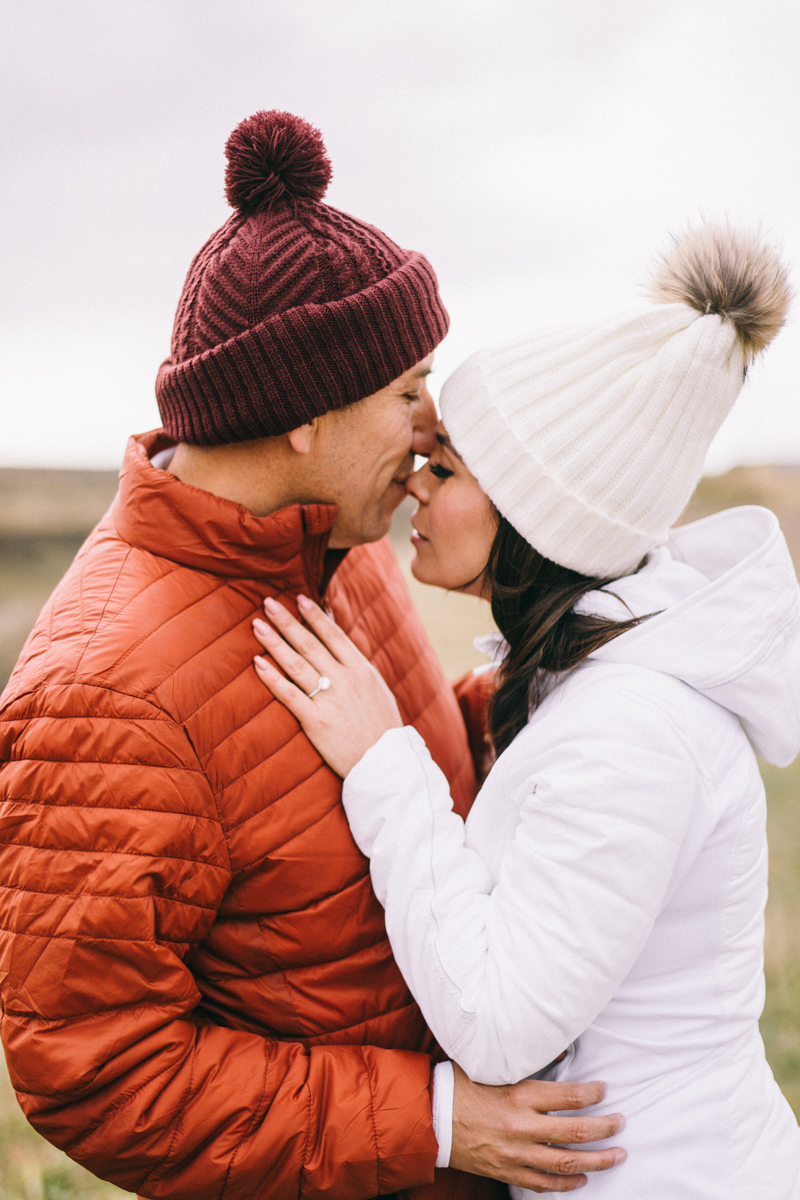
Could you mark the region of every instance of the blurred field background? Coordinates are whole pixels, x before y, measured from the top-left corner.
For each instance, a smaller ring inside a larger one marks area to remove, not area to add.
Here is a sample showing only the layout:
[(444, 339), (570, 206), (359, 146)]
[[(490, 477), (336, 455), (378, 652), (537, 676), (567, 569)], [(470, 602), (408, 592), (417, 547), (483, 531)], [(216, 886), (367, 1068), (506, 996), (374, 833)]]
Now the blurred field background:
[[(0, 688), (4, 685), (36, 616), (85, 537), (109, 505), (116, 491), (116, 472), (0, 468)], [(768, 796), (771, 866), (766, 949), (767, 999), (762, 1025), (769, 1061), (796, 1114), (800, 1113), (800, 933), (800, 761), (784, 771), (763, 767)], [(127, 1195), (89, 1175), (38, 1137), (21, 1116), (3, 1068), (0, 1078), (0, 1200), (110, 1200)], [(437, 653), (451, 679), (486, 660), (472, 645), (473, 638), (493, 628), (486, 603), (424, 587), (410, 577), (410, 506), (402, 506), (392, 531), (396, 551)], [(702, 479), (684, 518), (693, 519), (736, 504), (762, 503), (778, 513), (796, 565), (800, 569), (800, 468), (784, 466), (738, 467), (724, 475)]]

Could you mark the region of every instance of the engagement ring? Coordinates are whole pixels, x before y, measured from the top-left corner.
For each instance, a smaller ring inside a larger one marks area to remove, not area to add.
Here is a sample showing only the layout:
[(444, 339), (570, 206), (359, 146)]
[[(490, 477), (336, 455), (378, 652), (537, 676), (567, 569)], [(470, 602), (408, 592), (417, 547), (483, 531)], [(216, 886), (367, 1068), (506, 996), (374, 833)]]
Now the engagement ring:
[(312, 692), (307, 695), (309, 699), (314, 697), (318, 692), (328, 690), (331, 685), (330, 679), (322, 675), (319, 679), (317, 686)]

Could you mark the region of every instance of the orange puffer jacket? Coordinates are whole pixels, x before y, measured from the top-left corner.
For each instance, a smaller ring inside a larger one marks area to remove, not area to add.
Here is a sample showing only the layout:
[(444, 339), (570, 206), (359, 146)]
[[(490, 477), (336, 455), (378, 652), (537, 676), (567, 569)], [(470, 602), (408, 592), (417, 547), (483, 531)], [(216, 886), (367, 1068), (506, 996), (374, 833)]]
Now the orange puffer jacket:
[[(14, 1086), (32, 1124), (94, 1173), (148, 1197), (231, 1198), (327, 1197), (358, 1200), (421, 1186), (418, 1196), (480, 1198), (499, 1195), (498, 1185), (453, 1171), (436, 1172), (429, 1092), (433, 1042), (393, 960), (365, 861), (352, 841), (340, 802), (340, 786), (287, 711), (259, 684), (250, 662), (258, 648), (250, 627), (265, 595), (280, 596), (290, 609), (299, 590), (318, 597), (326, 570), (325, 548), (335, 509), (320, 505), (292, 506), (265, 518), (181, 483), (147, 461), (162, 443), (157, 434), (131, 440), (117, 499), (42, 613), (0, 705), (2, 895), (0, 971), (4, 1044)], [(392, 685), (405, 718), (417, 726), (448, 776), (463, 812), (473, 796), (473, 767), (455, 698), (433, 657), (387, 542), (350, 551), (325, 592), (335, 617)]]

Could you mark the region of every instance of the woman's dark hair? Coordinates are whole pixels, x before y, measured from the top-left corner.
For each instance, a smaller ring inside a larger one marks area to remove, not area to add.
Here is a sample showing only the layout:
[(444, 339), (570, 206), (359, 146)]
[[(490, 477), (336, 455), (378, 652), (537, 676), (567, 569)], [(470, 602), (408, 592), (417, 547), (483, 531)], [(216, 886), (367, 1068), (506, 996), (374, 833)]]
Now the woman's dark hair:
[(488, 726), (495, 753), (499, 756), (528, 722), (530, 715), (546, 695), (548, 674), (570, 670), (605, 643), (636, 626), (642, 618), (618, 621), (574, 612), (573, 607), (583, 595), (613, 581), (588, 577), (556, 564), (536, 551), (501, 515), (485, 573), (484, 595), (490, 600), (494, 620), (510, 648), (499, 671), (498, 685), (488, 705)]

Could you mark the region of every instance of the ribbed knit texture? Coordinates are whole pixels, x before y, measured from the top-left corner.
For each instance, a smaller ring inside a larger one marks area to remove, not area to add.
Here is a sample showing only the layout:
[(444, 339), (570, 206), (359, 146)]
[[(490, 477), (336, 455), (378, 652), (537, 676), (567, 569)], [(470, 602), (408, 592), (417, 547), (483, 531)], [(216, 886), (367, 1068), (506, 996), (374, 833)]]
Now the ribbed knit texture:
[(381, 389), (431, 352), (448, 330), (448, 318), (438, 294), (435, 274), (423, 255), (402, 249), (377, 229), (320, 202), (291, 199), (252, 215), (235, 214), (210, 238), (191, 264), (177, 311), (170, 356), (161, 366), (155, 388), (165, 430), (176, 440), (198, 444), (235, 442), (283, 433), (327, 411), (346, 406)]
[(632, 570), (648, 551), (662, 543), (696, 487), (710, 442), (735, 401), (743, 383), (743, 359), (732, 324), (717, 315), (704, 315), (682, 303), (649, 306), (646, 310), (580, 328), (526, 335), (471, 356), (445, 384), (441, 396), (442, 417), (455, 447), (503, 516), (544, 556), (586, 576), (619, 577)]

